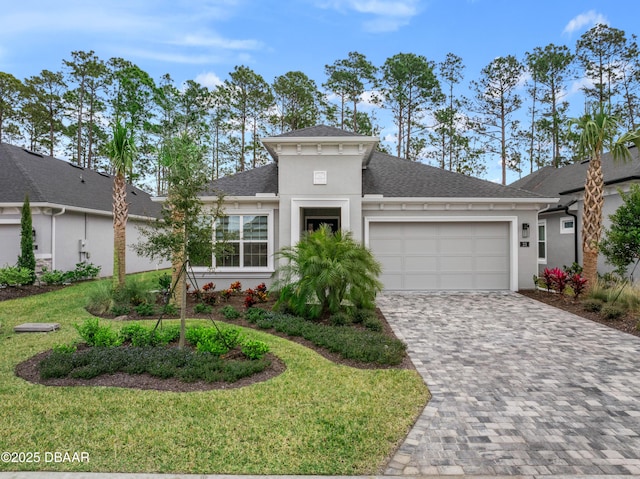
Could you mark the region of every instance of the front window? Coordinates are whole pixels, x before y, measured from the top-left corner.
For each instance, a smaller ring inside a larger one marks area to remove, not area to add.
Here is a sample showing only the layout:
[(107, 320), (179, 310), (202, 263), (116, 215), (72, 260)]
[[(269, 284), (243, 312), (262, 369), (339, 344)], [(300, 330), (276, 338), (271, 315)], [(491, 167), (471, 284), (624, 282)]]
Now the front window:
[(216, 241), (225, 243), (224, 251), (216, 253), (216, 267), (245, 268), (266, 268), (268, 264), (268, 215), (230, 215), (219, 219), (216, 223), (215, 237)]
[(538, 222), (538, 263), (546, 263), (547, 255), (547, 247), (546, 224), (546, 220)]

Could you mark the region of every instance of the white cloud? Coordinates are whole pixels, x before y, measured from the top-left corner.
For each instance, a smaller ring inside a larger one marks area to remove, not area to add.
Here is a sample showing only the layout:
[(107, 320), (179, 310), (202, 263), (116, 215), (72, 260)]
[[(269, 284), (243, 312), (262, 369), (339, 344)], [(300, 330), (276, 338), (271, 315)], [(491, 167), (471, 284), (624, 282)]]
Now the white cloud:
[(364, 21), (362, 25), (365, 30), (373, 33), (396, 31), (401, 27), (408, 24), (412, 18), (419, 13), (419, 0), (329, 0), (317, 2), (319, 8), (334, 9), (341, 12), (354, 12), (373, 17)]
[(177, 40), (168, 43), (181, 46), (196, 47), (219, 48), (227, 50), (257, 50), (262, 47), (262, 43), (255, 40), (239, 40), (223, 38), (213, 34), (188, 34)]
[(603, 24), (608, 25), (609, 23), (605, 16), (599, 13), (594, 10), (589, 11), (578, 15), (569, 21), (565, 27), (562, 33), (570, 34), (586, 26), (594, 26), (598, 24)]
[(202, 73), (196, 76), (195, 81), (203, 86), (210, 88), (210, 89), (223, 84), (223, 81), (215, 73), (211, 72), (205, 72), (207, 73)]

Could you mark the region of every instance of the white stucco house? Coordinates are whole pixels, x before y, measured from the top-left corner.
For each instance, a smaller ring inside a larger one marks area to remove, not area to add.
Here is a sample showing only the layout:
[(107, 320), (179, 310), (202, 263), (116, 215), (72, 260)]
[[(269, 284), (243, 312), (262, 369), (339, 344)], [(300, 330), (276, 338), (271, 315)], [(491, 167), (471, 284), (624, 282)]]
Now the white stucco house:
[[(25, 195), (29, 195), (32, 216), (34, 247), (38, 266), (65, 271), (74, 269), (76, 264), (83, 261), (90, 262), (101, 267), (100, 276), (110, 276), (113, 271), (113, 235), (112, 196), (113, 176), (82, 167), (51, 157), (8, 144), (0, 144), (0, 267), (15, 265), (20, 251), (21, 210)], [(129, 219), (127, 227), (127, 244), (131, 245), (140, 241), (138, 226), (153, 218), (159, 217), (162, 206), (152, 201), (150, 195), (139, 188), (127, 185), (127, 200), (129, 204)], [(127, 272), (131, 273), (168, 267), (170, 263), (159, 263), (137, 255), (128, 247), (126, 260)]]
[(212, 279), (220, 288), (237, 279), (249, 288), (263, 281), (269, 283), (277, 265), (273, 255), (282, 246), (295, 244), (304, 232), (323, 223), (351, 232), (354, 238), (369, 247), (382, 265), (381, 280), (386, 290), (514, 290), (533, 287), (533, 276), (539, 270), (535, 230), (539, 211), (556, 203), (557, 197), (504, 186), (391, 156), (377, 151), (378, 138), (356, 134), (328, 126), (317, 126), (262, 139), (273, 160), (271, 164), (213, 181), (203, 196), (204, 203), (213, 204), (219, 191), (225, 194), (225, 218), (212, 228), (212, 238), (220, 237), (220, 232), (235, 233), (234, 254), (192, 264), (198, 277)]
[[(574, 262), (582, 264), (582, 247), (581, 230), (584, 201), (584, 190), (589, 160), (557, 168), (550, 166), (542, 168), (510, 185), (545, 196), (555, 196), (560, 198), (560, 202), (543, 209), (539, 212), (536, 235), (539, 269), (569, 266)], [(610, 225), (610, 217), (623, 202), (618, 190), (628, 192), (631, 184), (640, 183), (640, 158), (636, 146), (630, 148), (632, 160), (628, 162), (615, 162), (609, 153), (602, 155), (602, 167), (605, 183), (603, 213), (603, 227), (607, 229)], [(614, 267), (606, 263), (604, 256), (600, 255), (598, 261), (598, 272), (601, 274), (613, 271)]]

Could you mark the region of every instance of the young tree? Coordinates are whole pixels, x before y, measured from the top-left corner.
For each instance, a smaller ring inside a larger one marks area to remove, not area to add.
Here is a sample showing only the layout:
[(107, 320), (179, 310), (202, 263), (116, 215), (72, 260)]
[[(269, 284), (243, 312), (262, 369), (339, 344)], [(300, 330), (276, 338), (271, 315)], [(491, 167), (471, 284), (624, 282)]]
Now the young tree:
[(136, 151), (134, 138), (126, 127), (118, 119), (113, 127), (112, 138), (108, 145), (108, 154), (115, 172), (113, 190), (113, 218), (114, 240), (114, 255), (113, 280), (115, 288), (121, 288), (125, 286), (126, 270), (126, 228), (128, 217), (128, 205), (126, 201), (126, 183), (125, 176), (132, 170)]
[(366, 92), (368, 88), (374, 88), (377, 84), (377, 69), (372, 63), (367, 60), (365, 55), (354, 51), (349, 53), (347, 58), (335, 61), (332, 65), (325, 65), (325, 72), (328, 77), (327, 82), (323, 85), (327, 88), (341, 99), (341, 128), (345, 130), (345, 110), (346, 102), (351, 102), (352, 106), (352, 111), (351, 128), (354, 133), (358, 133), (358, 112), (357, 105), (360, 103), (362, 94)]
[(620, 124), (619, 118), (613, 115), (603, 107), (597, 107), (579, 119), (572, 119), (570, 125), (576, 127), (579, 136), (578, 147), (578, 157), (589, 159), (585, 188), (582, 221), (583, 274), (588, 281), (588, 287), (592, 287), (597, 281), (597, 265), (599, 246), (602, 229), (602, 210), (604, 202), (604, 181), (601, 162), (601, 158), (605, 148), (610, 152), (615, 160), (627, 161), (631, 159), (631, 155), (627, 146), (630, 141), (640, 148), (640, 132), (629, 132), (616, 139)]
[[(135, 250), (139, 253), (152, 258), (163, 258), (172, 261), (175, 301), (181, 308), (181, 326), (179, 346), (183, 347), (185, 343), (186, 305), (186, 271), (191, 255), (203, 256), (203, 250), (208, 249), (213, 255), (211, 224), (223, 215), (222, 208), (222, 195), (215, 206), (205, 214), (213, 221), (204, 221), (203, 205), (198, 195), (202, 192), (208, 180), (208, 170), (203, 154), (203, 148), (185, 133), (180, 136), (168, 139), (163, 146), (161, 161), (167, 172), (168, 192), (164, 206), (162, 219), (154, 223), (148, 228), (141, 231), (146, 240), (135, 246)], [(202, 244), (202, 238), (208, 238), (208, 244)]]
[(614, 214), (610, 215), (611, 225), (609, 229), (604, 231), (604, 238), (600, 245), (600, 249), (610, 264), (616, 267), (616, 271), (622, 276), (626, 276), (629, 265), (640, 260), (640, 185), (632, 184), (628, 193), (618, 190), (624, 202)]
[(27, 268), (31, 273), (30, 282), (27, 284), (34, 284), (36, 277), (35, 273), (36, 265), (36, 261), (34, 252), (33, 237), (33, 229), (31, 212), (29, 198), (27, 194), (23, 203), (21, 215), (21, 254), (18, 258), (17, 265), (20, 268)]
[(499, 154), (502, 167), (502, 184), (506, 186), (506, 175), (507, 167), (519, 169), (519, 154), (516, 142), (516, 137), (518, 122), (514, 117), (514, 113), (519, 109), (522, 103), (521, 97), (515, 91), (523, 72), (523, 65), (513, 56), (509, 55), (505, 57), (498, 57), (482, 69), (480, 80), (471, 82), (472, 88), (475, 92), (477, 109), (481, 116), (481, 132), (487, 139), (486, 145), (493, 151)]
[(419, 123), (428, 107), (438, 100), (441, 94), (439, 83), (433, 71), (435, 65), (422, 56), (411, 54), (400, 53), (388, 58), (382, 67), (382, 83), (381, 92), (384, 104), (392, 111), (398, 130), (397, 156), (408, 158), (412, 149), (411, 143), (413, 130)]

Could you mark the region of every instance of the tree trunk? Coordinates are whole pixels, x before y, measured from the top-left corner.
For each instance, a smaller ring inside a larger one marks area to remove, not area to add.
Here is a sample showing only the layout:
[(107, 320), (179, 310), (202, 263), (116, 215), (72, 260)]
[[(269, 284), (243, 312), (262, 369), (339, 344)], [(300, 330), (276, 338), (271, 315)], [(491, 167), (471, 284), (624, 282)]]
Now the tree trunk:
[(126, 227), (128, 215), (128, 205), (126, 201), (126, 186), (124, 176), (118, 175), (114, 177), (113, 197), (114, 209), (113, 223), (114, 227), (114, 266), (113, 277), (114, 285), (121, 287), (125, 286), (126, 266)]
[(587, 179), (585, 185), (585, 191), (582, 224), (583, 273), (584, 277), (588, 280), (587, 287), (590, 288), (597, 282), (597, 272), (598, 246), (600, 239), (602, 227), (602, 215), (604, 186), (603, 175), (601, 165), (601, 158), (598, 156), (591, 159), (587, 173)]

